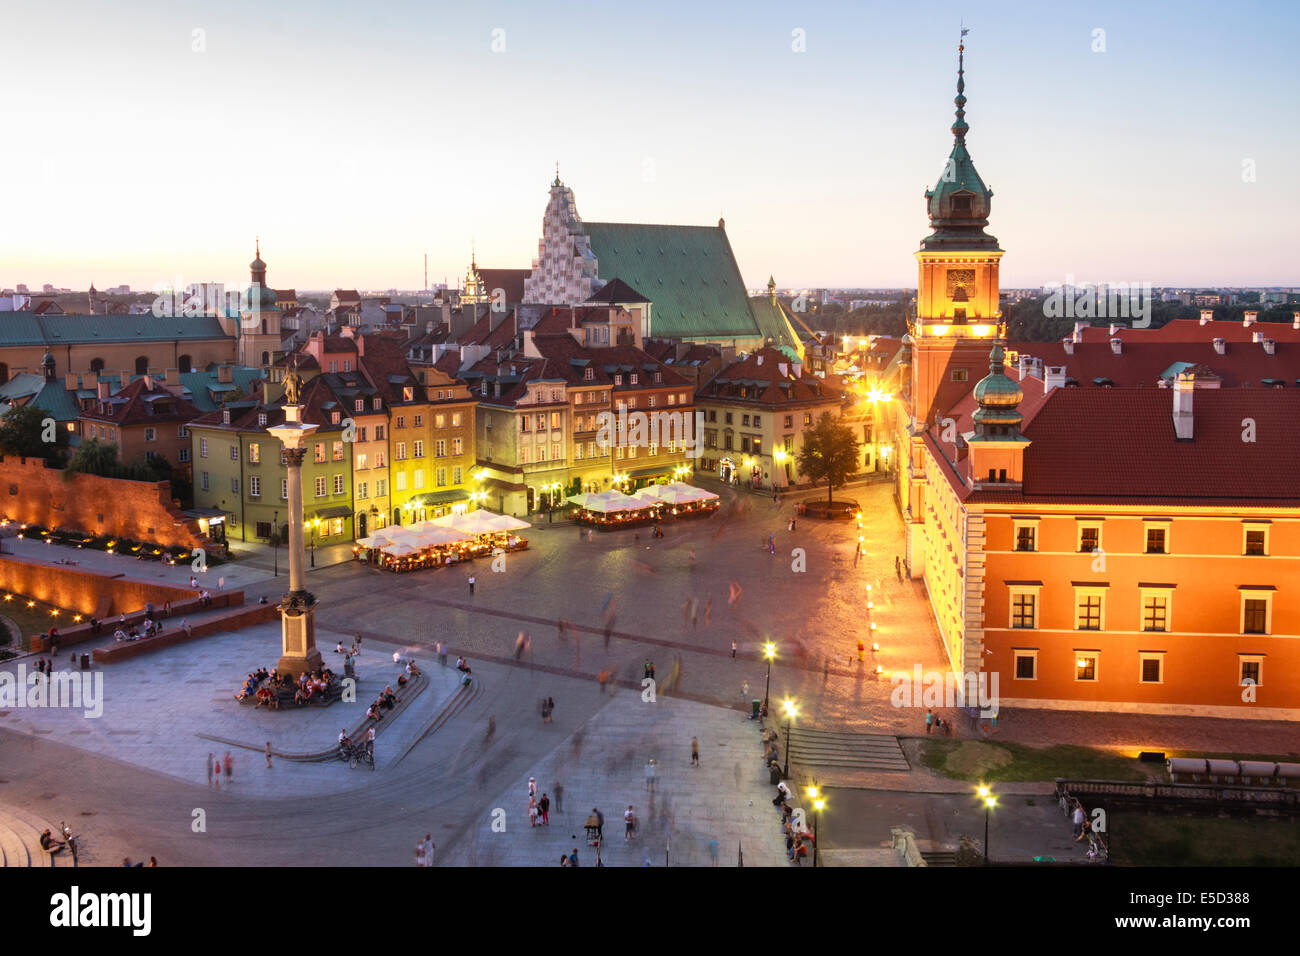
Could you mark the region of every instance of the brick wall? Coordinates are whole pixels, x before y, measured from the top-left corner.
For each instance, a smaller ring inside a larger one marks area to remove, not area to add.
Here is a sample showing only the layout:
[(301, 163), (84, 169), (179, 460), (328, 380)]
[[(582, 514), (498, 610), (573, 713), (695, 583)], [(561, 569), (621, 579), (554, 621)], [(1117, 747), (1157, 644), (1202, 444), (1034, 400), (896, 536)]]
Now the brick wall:
[(112, 535), (171, 547), (219, 549), (201, 533), (196, 520), (187, 518), (172, 504), (168, 482), (147, 482), (108, 478), (78, 473), (67, 476), (59, 469), (46, 468), (43, 460), (0, 456), (0, 511), (8, 518), (19, 522), (78, 531), (96, 535)]

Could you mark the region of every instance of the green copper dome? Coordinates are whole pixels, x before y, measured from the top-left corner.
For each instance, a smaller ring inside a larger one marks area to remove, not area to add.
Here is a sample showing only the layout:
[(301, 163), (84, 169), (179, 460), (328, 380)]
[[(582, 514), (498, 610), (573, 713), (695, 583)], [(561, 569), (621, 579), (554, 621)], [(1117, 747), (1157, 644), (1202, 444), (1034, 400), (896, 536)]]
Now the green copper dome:
[(986, 407), (1013, 408), (1023, 400), (1023, 392), (1018, 384), (1004, 373), (1004, 353), (1001, 344), (995, 344), (990, 354), (990, 373), (975, 386), (974, 395), (982, 410)]

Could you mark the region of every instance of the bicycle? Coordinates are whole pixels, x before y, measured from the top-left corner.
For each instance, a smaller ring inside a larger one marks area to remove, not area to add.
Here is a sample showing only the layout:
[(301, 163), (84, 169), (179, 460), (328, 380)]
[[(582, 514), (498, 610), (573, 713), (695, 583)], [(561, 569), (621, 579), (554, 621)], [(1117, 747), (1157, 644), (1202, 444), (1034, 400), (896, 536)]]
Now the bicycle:
[(351, 769), (355, 769), (359, 763), (367, 763), (373, 772), (375, 766), (373, 752), (363, 744), (348, 744), (339, 746), (338, 756), (341, 761), (348, 763)]

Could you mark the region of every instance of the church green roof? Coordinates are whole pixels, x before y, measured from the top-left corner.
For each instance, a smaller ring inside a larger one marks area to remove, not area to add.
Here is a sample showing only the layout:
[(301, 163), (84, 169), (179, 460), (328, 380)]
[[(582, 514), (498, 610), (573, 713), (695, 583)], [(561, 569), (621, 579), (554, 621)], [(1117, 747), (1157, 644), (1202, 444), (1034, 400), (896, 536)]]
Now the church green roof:
[(652, 301), (651, 334), (657, 337), (701, 338), (712, 336), (758, 337), (762, 334), (724, 229), (719, 226), (692, 226), (583, 222), (582, 229), (590, 237), (590, 246), (597, 259), (600, 278), (607, 280), (617, 277)]

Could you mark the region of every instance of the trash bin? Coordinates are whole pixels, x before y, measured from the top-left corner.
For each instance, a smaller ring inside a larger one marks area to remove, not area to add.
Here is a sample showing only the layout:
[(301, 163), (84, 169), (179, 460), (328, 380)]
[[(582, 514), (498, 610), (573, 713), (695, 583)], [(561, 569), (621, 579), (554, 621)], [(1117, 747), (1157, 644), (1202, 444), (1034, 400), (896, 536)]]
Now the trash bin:
[(756, 718), (759, 716), (761, 705), (761, 701), (758, 699), (751, 699), (751, 718)]
[(780, 766), (774, 764), (770, 769), (770, 783), (774, 786), (780, 783), (782, 778), (782, 771)]
[(82, 670), (90, 670), (90, 655), (83, 653), (80, 658), (80, 665)]

